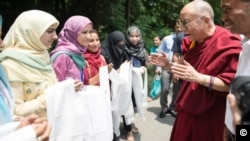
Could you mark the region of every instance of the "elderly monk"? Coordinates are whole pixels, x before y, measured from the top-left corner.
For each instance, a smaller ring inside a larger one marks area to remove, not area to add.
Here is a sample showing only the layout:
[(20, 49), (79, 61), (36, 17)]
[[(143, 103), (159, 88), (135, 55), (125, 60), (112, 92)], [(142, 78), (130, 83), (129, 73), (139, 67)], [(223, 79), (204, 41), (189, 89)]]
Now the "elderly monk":
[(173, 72), (178, 77), (183, 80), (176, 102), (176, 112), (178, 112), (174, 126), (172, 131), (170, 141), (223, 141), (223, 131), (225, 127), (224, 122), (226, 103), (226, 97), (229, 89), (228, 85), (235, 76), (239, 54), (241, 50), (241, 44), (239, 35), (234, 35), (227, 30), (214, 24), (214, 13), (212, 7), (205, 1), (197, 1), (193, 1), (184, 6), (184, 7), (181, 11), (180, 16), (181, 22), (186, 36), (182, 42), (182, 46), (184, 57), (180, 64), (169, 62), (166, 54), (162, 53), (159, 55), (151, 55), (148, 60), (155, 65), (161, 66)]

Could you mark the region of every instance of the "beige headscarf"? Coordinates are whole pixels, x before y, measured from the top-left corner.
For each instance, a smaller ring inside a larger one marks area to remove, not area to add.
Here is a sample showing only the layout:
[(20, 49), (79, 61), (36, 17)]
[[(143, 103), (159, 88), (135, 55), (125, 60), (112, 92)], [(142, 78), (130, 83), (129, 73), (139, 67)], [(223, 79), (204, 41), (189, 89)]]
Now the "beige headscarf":
[(5, 47), (0, 55), (0, 60), (6, 72), (9, 81), (32, 82), (41, 82), (45, 80), (49, 81), (49, 85), (53, 84), (57, 81), (55, 74), (51, 65), (49, 54), (46, 47), (40, 40), (40, 38), (43, 34), (51, 25), (55, 24), (59, 24), (58, 20), (50, 14), (43, 11), (37, 10), (31, 10), (23, 12), (19, 15), (9, 30), (4, 39)]

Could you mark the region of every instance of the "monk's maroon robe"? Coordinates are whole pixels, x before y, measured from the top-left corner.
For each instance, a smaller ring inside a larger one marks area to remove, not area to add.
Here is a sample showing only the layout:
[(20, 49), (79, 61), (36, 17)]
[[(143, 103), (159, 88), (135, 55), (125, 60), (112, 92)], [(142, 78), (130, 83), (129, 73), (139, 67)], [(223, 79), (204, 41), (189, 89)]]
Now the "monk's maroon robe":
[[(208, 88), (197, 83), (191, 82), (183, 81), (182, 85), (180, 89), (179, 94), (176, 101), (176, 110), (178, 113), (172, 132), (170, 141), (223, 141), (224, 120), (226, 103), (226, 96), (229, 92), (222, 92), (214, 90)], [(185, 38), (182, 43), (182, 46), (184, 54), (184, 59), (188, 62), (200, 73), (217, 77), (227, 84), (229, 84), (235, 75), (240, 51), (241, 51), (241, 47), (240, 36), (232, 34), (227, 30), (221, 27), (217, 26), (215, 31), (213, 35), (200, 44), (196, 44), (195, 47), (189, 50), (189, 47), (191, 43), (189, 39)]]

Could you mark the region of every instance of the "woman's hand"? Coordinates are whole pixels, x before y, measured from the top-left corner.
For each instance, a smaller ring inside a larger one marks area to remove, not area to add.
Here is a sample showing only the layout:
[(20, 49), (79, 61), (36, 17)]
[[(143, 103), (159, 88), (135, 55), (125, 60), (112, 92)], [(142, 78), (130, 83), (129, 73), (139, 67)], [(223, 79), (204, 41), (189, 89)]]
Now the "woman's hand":
[(159, 67), (157, 67), (155, 71), (155, 74), (162, 74), (162, 69)]
[(141, 74), (143, 74), (148, 70), (144, 67), (142, 67), (140, 68)]
[(74, 80), (74, 87), (76, 92), (80, 91), (82, 89), (83, 85), (83, 83), (79, 80)]
[(34, 114), (31, 115), (26, 117), (21, 117), (18, 119), (14, 121), (19, 121), (20, 123), (16, 129), (17, 130), (24, 127), (28, 125), (30, 125), (35, 122), (36, 119), (39, 119), (39, 116)]
[(111, 63), (109, 64), (108, 65), (108, 73), (110, 73), (111, 72), (113, 68), (113, 64)]
[(40, 123), (36, 123), (32, 124), (32, 126), (37, 136), (38, 141), (44, 141), (48, 140), (51, 130), (51, 126), (49, 125), (48, 125), (47, 121), (44, 121)]
[(47, 119), (45, 118), (41, 118), (37, 115), (33, 114), (27, 117), (23, 117), (19, 119), (20, 123), (18, 127), (15, 129), (18, 130), (26, 126), (31, 125), (33, 128), (36, 135), (39, 141), (40, 140), (44, 141), (46, 140), (50, 137), (49, 136), (51, 130), (51, 126), (49, 124), (48, 126)]

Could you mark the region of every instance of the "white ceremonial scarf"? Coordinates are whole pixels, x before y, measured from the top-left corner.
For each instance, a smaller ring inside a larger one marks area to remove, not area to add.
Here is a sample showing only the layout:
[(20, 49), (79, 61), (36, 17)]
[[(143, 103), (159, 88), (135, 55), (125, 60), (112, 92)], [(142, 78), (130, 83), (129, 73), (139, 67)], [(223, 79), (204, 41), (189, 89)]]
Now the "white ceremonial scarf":
[(21, 122), (11, 122), (0, 126), (0, 140), (3, 141), (36, 141), (36, 134), (32, 126), (32, 125), (25, 126), (16, 130), (20, 123)]
[(126, 62), (128, 63), (123, 63), (120, 67), (119, 72), (115, 71), (117, 70), (112, 70), (110, 74), (109, 73), (109, 77), (111, 81), (112, 106), (112, 110), (114, 113), (115, 111), (117, 116), (122, 116), (120, 115), (129, 116), (133, 116), (134, 114), (133, 106), (131, 97), (132, 91), (132, 66), (130, 62)]
[(108, 73), (107, 65), (103, 68), (100, 68), (100, 86), (95, 86), (85, 85), (80, 92), (75, 93), (73, 81), (71, 79), (60, 82), (49, 88), (45, 92), (47, 104), (47, 111), (48, 121), (52, 126), (52, 130), (50, 136), (50, 141), (111, 141), (113, 137), (111, 109), (109, 86)]
[[(147, 93), (148, 95), (147, 83), (148, 79), (147, 78), (147, 69), (145, 67), (141, 67), (139, 68), (133, 67), (132, 79), (132, 83), (135, 99), (136, 105), (136, 109), (138, 113), (139, 113), (143, 120), (144, 121), (145, 121), (144, 110), (144, 109), (142, 108), (147, 107)], [(142, 78), (142, 77), (142, 72), (144, 76), (144, 78)]]

